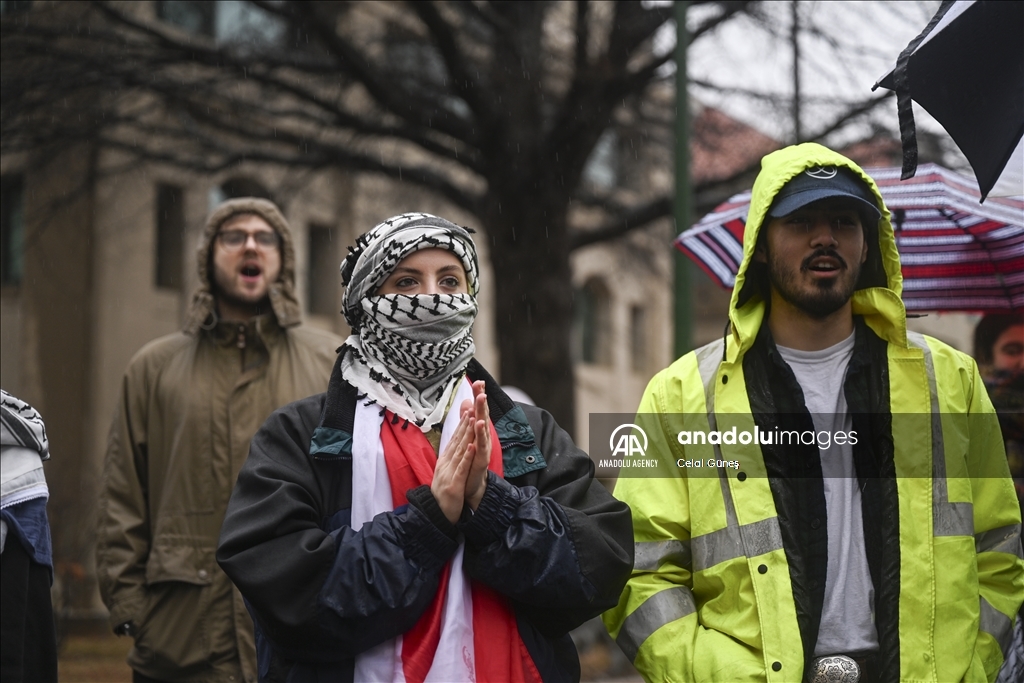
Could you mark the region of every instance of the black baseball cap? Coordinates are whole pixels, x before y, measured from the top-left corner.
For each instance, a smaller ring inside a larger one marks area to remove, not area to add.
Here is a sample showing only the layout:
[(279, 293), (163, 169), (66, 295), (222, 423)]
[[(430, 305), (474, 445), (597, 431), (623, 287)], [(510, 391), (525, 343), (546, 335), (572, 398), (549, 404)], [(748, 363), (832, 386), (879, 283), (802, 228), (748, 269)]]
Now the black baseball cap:
[(831, 166), (815, 166), (807, 169), (792, 178), (778, 193), (768, 211), (769, 218), (778, 218), (788, 215), (813, 202), (832, 197), (848, 197), (856, 200), (870, 209), (870, 216), (877, 221), (881, 214), (876, 203), (876, 197), (863, 180), (847, 168)]

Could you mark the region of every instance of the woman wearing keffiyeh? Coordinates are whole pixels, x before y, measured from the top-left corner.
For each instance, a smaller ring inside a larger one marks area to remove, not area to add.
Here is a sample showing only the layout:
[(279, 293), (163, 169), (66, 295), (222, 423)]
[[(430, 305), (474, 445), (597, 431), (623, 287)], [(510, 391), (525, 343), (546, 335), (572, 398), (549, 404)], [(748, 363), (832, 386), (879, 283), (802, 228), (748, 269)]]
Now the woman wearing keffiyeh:
[(43, 471), (43, 462), (50, 459), (49, 444), (43, 419), (32, 406), (0, 389), (0, 605), (0, 681), (16, 683), (27, 681), (43, 683), (57, 680), (57, 644), (50, 592), (53, 574), (50, 528), (46, 508), (48, 489)]
[[(425, 431), (437, 425), (448, 407), (446, 400), (475, 352), (471, 331), (477, 312), (478, 269), (476, 252), (468, 230), (427, 214), (404, 214), (385, 221), (361, 237), (341, 267), (346, 289), (343, 312), (354, 333), (345, 342), (342, 364), (343, 377), (379, 403), (390, 408), (403, 419), (412, 420)], [(408, 273), (407, 259), (444, 262), (448, 269), (428, 275), (443, 274), (447, 279), (426, 280), (427, 272)]]
[(590, 460), (544, 410), (513, 403), (475, 359), (471, 329), (477, 313), (478, 264), (470, 232), (434, 215), (415, 213), (393, 217), (361, 236), (341, 267), (346, 288), (343, 312), (353, 331), (342, 348), (326, 395), (311, 397), (274, 413), (254, 439), (225, 518), (217, 559), (248, 600), (257, 627), (261, 680), (450, 681), (526, 681), (579, 679), (579, 666), (568, 630), (615, 604), (632, 564), (630, 512), (593, 479)]

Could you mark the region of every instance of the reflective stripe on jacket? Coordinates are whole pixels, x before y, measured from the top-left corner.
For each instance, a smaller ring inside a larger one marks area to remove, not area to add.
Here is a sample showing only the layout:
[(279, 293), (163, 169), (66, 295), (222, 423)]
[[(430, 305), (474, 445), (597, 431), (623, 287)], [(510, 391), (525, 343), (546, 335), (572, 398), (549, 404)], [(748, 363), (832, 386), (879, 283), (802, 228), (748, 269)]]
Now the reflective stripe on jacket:
[[(805, 658), (787, 552), (761, 448), (753, 444), (680, 446), (675, 439), (679, 419), (693, 420), (693, 430), (710, 430), (734, 424), (752, 431), (754, 426), (743, 362), (766, 315), (760, 295), (743, 289), (756, 238), (756, 229), (746, 231), (744, 259), (730, 306), (731, 327), (727, 337), (688, 354), (652, 379), (637, 413), (661, 415), (661, 428), (649, 433), (649, 453), (740, 461), (740, 469), (722, 468), (712, 477), (621, 478), (614, 493), (632, 507), (636, 542), (634, 571), (617, 607), (604, 615), (610, 632), (648, 681), (800, 681)], [(1024, 563), (1021, 559), (1020, 518), (994, 413), (973, 360), (936, 340), (906, 331), (905, 312), (899, 297), (902, 282), (888, 212), (884, 210), (873, 255), (886, 283), (856, 290), (853, 310), (885, 344), (888, 380), (898, 519), (899, 570), (885, 579), (899, 582), (892, 629), (899, 641), (888, 648), (899, 655), (889, 671), (893, 679), (923, 681), (993, 680), (999, 668), (1015, 614), (1024, 596)], [(759, 227), (775, 194), (793, 176), (811, 166), (848, 166), (878, 190), (858, 166), (818, 145), (802, 145), (767, 156), (754, 190), (749, 225)]]

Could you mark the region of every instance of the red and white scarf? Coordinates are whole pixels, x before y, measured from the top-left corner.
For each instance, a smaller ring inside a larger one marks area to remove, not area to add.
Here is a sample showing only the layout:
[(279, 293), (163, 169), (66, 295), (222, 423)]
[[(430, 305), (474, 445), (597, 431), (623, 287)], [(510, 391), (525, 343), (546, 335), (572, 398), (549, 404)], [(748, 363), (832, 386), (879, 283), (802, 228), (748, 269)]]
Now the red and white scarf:
[[(538, 682), (542, 679), (519, 635), (515, 616), (506, 599), (490, 588), (468, 578), (463, 571), (464, 541), (441, 573), (438, 592), (413, 629), (356, 656), (354, 680), (370, 683)], [(407, 504), (406, 491), (431, 482), (438, 455), (420, 429), (404, 429), (401, 421), (394, 423), (391, 410), (382, 415), (380, 405), (357, 401), (353, 438), (353, 474), (352, 529), (357, 529), (376, 515)], [(470, 381), (462, 379), (443, 426), (439, 451), (443, 452), (458, 425), (461, 403), (473, 397)], [(491, 423), (491, 471), (502, 475), (502, 454), (496, 431)]]

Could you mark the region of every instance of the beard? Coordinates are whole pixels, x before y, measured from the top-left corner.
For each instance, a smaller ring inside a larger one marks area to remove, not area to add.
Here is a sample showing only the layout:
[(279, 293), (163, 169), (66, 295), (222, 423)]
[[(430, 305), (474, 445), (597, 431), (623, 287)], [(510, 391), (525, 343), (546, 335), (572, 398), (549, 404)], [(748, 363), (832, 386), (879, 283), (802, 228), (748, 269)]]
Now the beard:
[(211, 292), (218, 304), (223, 304), (235, 310), (248, 311), (250, 316), (260, 315), (272, 310), (272, 306), (269, 293), (265, 294), (261, 298), (240, 296), (224, 287), (215, 279), (211, 283)]
[[(850, 300), (855, 290), (862, 265), (858, 262), (851, 266), (834, 249), (819, 249), (805, 259), (797, 271), (784, 264), (772, 254), (770, 250), (766, 254), (768, 277), (771, 287), (784, 300), (815, 319), (823, 319), (840, 309)], [(827, 256), (837, 260), (843, 270), (838, 277), (827, 280), (820, 280), (807, 285), (801, 285), (801, 274), (807, 271), (814, 258)]]

